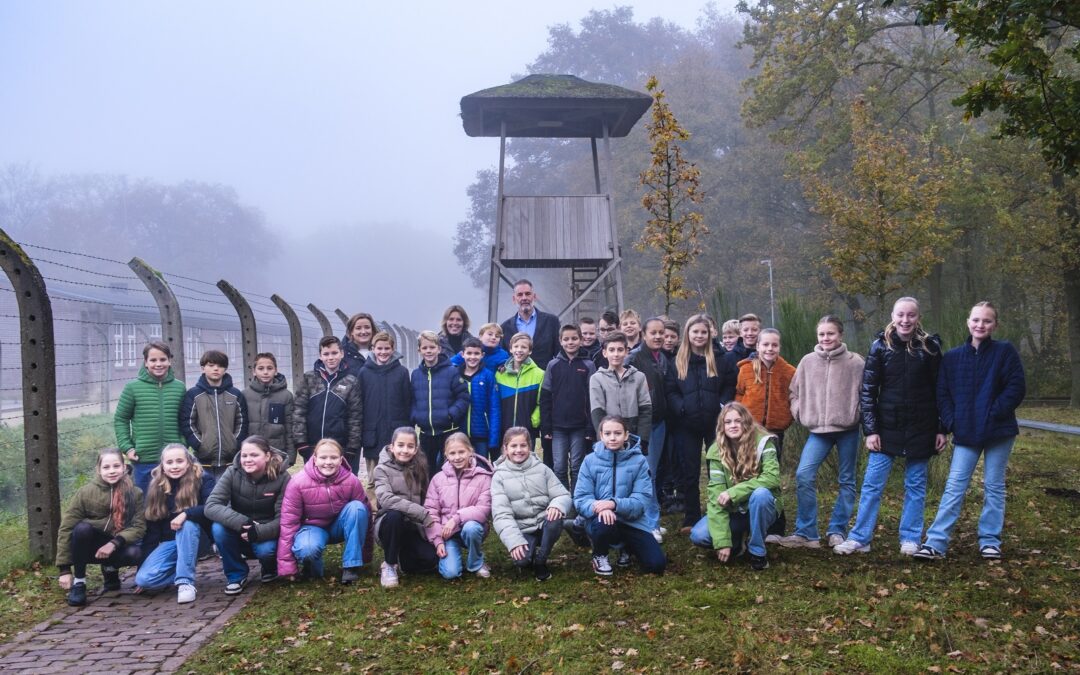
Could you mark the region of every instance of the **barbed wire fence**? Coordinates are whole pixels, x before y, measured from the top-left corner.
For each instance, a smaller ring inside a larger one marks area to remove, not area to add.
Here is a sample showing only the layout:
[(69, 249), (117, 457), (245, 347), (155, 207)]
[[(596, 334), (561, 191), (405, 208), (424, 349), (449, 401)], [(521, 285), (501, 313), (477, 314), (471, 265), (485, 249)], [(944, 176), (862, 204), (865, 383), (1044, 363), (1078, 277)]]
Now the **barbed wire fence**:
[[(142, 350), (147, 341), (160, 340), (168, 332), (153, 291), (134, 273), (134, 263), (31, 242), (16, 242), (23, 261), (36, 267), (45, 285), (52, 309), (53, 347), (55, 354), (55, 397), (51, 404), (55, 411), (60, 497), (65, 498), (85, 480), (99, 449), (115, 444), (112, 415), (124, 385), (136, 377), (143, 364)], [(46, 451), (47, 439), (38, 439), (42, 447), (29, 450), (24, 436), (25, 412), (23, 408), (26, 364), (21, 362), (25, 336), (16, 285), (10, 274), (0, 278), (0, 467), (0, 522), (26, 518), (38, 491), (26, 481), (27, 458)], [(228, 355), (234, 385), (242, 389), (250, 375), (245, 362), (244, 341), (246, 337), (239, 314), (216, 281), (200, 279), (167, 270), (153, 270), (174, 297), (182, 326), (181, 347), (174, 355), (174, 370), (183, 371), (186, 386), (194, 386), (200, 374), (199, 360), (202, 353), (214, 348)], [(357, 308), (321, 308), (293, 301), (287, 303), (298, 319), (299, 335), (293, 335), (286, 317), (270, 295), (236, 289), (249, 306), (257, 329), (256, 352), (272, 352), (292, 389), (294, 356), (309, 369), (318, 355), (318, 341), (326, 334), (345, 335), (345, 321)], [(416, 330), (381, 321), (377, 329), (391, 332), (407, 368), (416, 367)]]

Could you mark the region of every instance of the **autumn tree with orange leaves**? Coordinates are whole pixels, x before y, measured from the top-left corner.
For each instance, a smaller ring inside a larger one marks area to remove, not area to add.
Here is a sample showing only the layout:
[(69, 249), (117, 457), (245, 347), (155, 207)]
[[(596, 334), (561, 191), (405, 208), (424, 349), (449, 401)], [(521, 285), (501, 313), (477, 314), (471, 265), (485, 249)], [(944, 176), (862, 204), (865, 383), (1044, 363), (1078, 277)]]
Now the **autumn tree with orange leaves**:
[(651, 147), (651, 162), (648, 168), (640, 173), (639, 182), (647, 190), (640, 202), (650, 216), (635, 247), (640, 251), (655, 249), (660, 253), (661, 280), (655, 288), (664, 295), (666, 313), (670, 314), (674, 301), (691, 297), (683, 273), (701, 253), (700, 238), (709, 233), (701, 213), (692, 209), (693, 205), (701, 203), (704, 196), (700, 189), (700, 172), (696, 165), (684, 159), (680, 143), (687, 141), (691, 136), (679, 123), (670, 108), (655, 76), (651, 76), (645, 86), (654, 99), (651, 122), (647, 126)]

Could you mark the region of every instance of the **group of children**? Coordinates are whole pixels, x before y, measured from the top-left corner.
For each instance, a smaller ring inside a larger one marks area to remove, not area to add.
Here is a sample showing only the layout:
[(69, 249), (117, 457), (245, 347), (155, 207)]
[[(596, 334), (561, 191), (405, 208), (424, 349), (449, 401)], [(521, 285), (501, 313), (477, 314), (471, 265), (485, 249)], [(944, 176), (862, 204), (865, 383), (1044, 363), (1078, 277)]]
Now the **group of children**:
[[(60, 582), (73, 606), (86, 603), (86, 565), (101, 563), (106, 589), (119, 588), (118, 566), (137, 565), (136, 587), (148, 591), (175, 586), (181, 604), (195, 600), (195, 565), (201, 541), (215, 541), (227, 580), (226, 594), (241, 593), (248, 581), (248, 560), (260, 561), (261, 579), (322, 577), (325, 546), (342, 542), (341, 583), (354, 583), (362, 566), (371, 563), (375, 539), (382, 549), (381, 584), (393, 588), (403, 573), (491, 576), (482, 548), (490, 521), (514, 563), (541, 580), (549, 578), (548, 556), (564, 528), (577, 543), (591, 547), (594, 572), (611, 575), (610, 552), (623, 567), (636, 558), (642, 571), (660, 574), (666, 568), (660, 510), (683, 513), (682, 533), (724, 562), (746, 553), (753, 569), (767, 569), (766, 543), (820, 549), (815, 477), (833, 446), (837, 447), (839, 490), (825, 534), (838, 555), (869, 551), (884, 483), (896, 458), (905, 461), (905, 499), (900, 525), (901, 553), (927, 559), (943, 558), (978, 456), (986, 453), (985, 504), (979, 526), (981, 556), (1001, 558), (1005, 465), (1017, 432), (1014, 412), (1024, 396), (1024, 371), (1013, 345), (991, 339), (998, 317), (988, 302), (971, 310), (968, 342), (943, 355), (939, 340), (922, 329), (917, 301), (901, 297), (865, 359), (847, 350), (841, 320), (827, 315), (817, 325), (818, 345), (795, 368), (780, 356), (780, 334), (751, 315), (718, 326), (707, 314), (692, 315), (681, 328), (664, 318), (641, 319), (633, 310), (560, 328), (558, 353), (543, 370), (531, 360), (531, 336), (519, 332), (504, 342), (499, 324), (482, 325), (479, 340), (468, 334), (468, 317), (459, 305), (447, 309), (440, 334), (424, 331), (418, 341), (422, 363), (410, 373), (400, 362), (392, 335), (377, 331), (369, 314), (353, 316), (345, 340), (322, 338), (319, 359), (292, 396), (272, 354), (259, 354), (246, 390), (233, 388), (224, 353), (204, 353), (199, 383), (186, 393), (172, 374), (168, 346), (147, 344), (139, 377), (125, 387), (115, 416), (118, 448), (100, 452), (95, 474), (67, 504), (57, 544)], [(784, 536), (779, 463), (784, 432), (794, 420), (810, 430), (796, 471), (797, 517), (793, 534)], [(927, 462), (944, 447), (946, 433), (954, 434), (953, 465), (937, 517), (922, 541)], [(855, 524), (855, 469), (861, 428), (870, 452)], [(378, 506), (374, 511), (358, 474), (361, 456)], [(703, 450), (708, 483), (704, 515), (698, 493)], [(289, 475), (297, 453), (305, 465)], [(537, 438), (545, 445), (542, 459), (534, 452)]]

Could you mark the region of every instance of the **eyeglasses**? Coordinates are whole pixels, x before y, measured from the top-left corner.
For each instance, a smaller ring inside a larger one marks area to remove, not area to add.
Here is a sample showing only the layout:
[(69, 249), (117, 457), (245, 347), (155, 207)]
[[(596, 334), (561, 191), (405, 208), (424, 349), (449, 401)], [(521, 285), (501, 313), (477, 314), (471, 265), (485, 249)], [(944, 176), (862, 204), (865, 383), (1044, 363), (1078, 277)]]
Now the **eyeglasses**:
[(600, 326), (597, 331), (601, 334), (606, 334), (616, 332), (619, 328), (616, 326), (610, 326), (606, 327)]

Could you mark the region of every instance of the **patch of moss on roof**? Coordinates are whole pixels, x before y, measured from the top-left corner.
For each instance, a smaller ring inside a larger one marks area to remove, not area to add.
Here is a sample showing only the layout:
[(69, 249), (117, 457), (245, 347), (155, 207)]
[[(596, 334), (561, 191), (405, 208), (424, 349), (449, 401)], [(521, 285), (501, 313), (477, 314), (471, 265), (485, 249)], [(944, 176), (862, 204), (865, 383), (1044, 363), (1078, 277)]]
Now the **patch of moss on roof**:
[(556, 99), (563, 98), (586, 99), (652, 99), (646, 94), (615, 85), (590, 82), (572, 75), (560, 74), (532, 74), (512, 83), (483, 90), (471, 94), (465, 98), (547, 98)]

